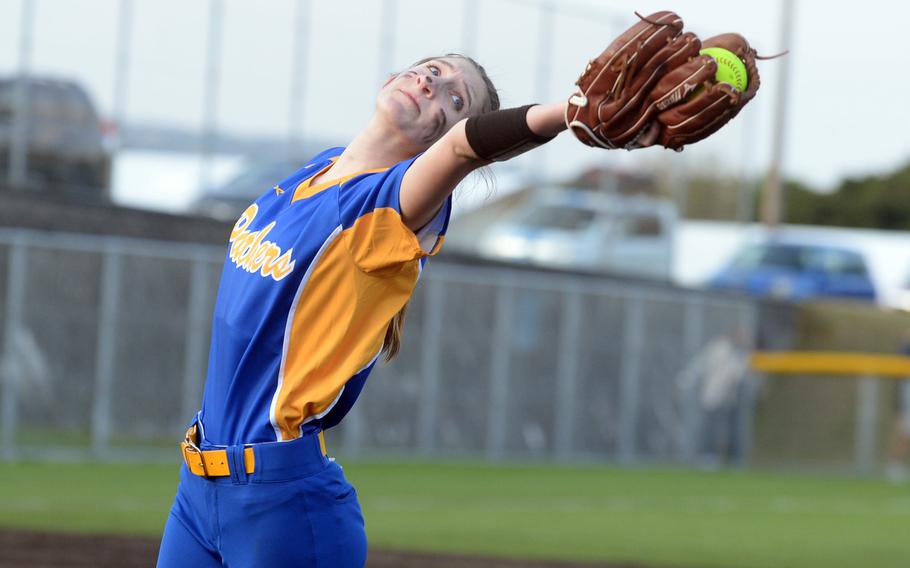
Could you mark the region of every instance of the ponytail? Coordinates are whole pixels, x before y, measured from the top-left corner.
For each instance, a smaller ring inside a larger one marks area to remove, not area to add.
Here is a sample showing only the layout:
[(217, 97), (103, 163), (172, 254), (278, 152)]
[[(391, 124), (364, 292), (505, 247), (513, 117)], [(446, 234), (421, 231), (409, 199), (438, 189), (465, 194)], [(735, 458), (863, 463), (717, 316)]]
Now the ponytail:
[(400, 350), (403, 333), (404, 324), (408, 303), (406, 303), (401, 309), (392, 319), (387, 327), (382, 347), (381, 352), (387, 362), (390, 361), (397, 356)]

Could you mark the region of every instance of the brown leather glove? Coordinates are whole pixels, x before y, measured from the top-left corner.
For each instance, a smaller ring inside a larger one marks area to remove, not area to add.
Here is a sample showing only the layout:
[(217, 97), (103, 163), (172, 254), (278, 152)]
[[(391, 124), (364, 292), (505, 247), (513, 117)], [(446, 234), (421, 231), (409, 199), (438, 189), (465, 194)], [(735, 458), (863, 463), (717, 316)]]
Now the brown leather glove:
[[(660, 11), (645, 17), (618, 37), (596, 58), (589, 63), (577, 82), (578, 90), (569, 100), (566, 113), (566, 123), (580, 141), (590, 146), (608, 148), (636, 148), (661, 109), (659, 105), (669, 97), (683, 97), (673, 92), (659, 92), (659, 86), (665, 84), (662, 80), (668, 72), (685, 64), (699, 53), (702, 44), (693, 33), (682, 33), (683, 21), (677, 14), (669, 11)], [(716, 71), (715, 66), (703, 71), (696, 84)]]
[[(580, 141), (592, 147), (633, 149), (659, 144), (676, 150), (707, 137), (733, 118), (755, 94), (760, 83), (753, 50), (739, 34), (726, 34), (714, 37), (703, 44), (695, 34), (683, 31), (683, 20), (673, 12), (663, 11), (644, 17), (610, 44), (604, 52), (590, 62), (576, 83), (579, 89), (569, 99), (566, 112), (566, 124)], [(718, 65), (711, 56), (698, 54), (702, 47), (722, 47), (736, 54), (745, 64), (749, 77), (746, 92), (739, 92), (732, 86), (714, 81)]]
[[(735, 33), (728, 33), (709, 38), (703, 42), (703, 48), (718, 47), (723, 48), (731, 52), (741, 60), (746, 68), (748, 80), (744, 92), (726, 83), (717, 83), (713, 73), (706, 79), (702, 88), (681, 103), (668, 108), (659, 114), (657, 119), (661, 126), (658, 142), (665, 147), (680, 150), (686, 145), (695, 143), (714, 133), (733, 118), (755, 95), (760, 85), (760, 78), (756, 63), (756, 50), (752, 48), (744, 37)], [(684, 68), (705, 63), (709, 56), (702, 55), (674, 72), (685, 74)]]

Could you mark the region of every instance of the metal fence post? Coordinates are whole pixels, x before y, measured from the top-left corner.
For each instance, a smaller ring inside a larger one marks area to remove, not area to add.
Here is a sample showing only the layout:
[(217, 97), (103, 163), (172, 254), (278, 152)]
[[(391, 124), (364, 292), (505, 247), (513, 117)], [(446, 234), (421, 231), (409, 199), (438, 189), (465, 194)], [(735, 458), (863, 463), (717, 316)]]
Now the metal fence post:
[[(699, 400), (699, 384), (688, 382), (689, 388), (682, 391), (682, 422), (677, 439), (677, 448), (681, 460), (685, 463), (693, 463), (697, 457), (699, 445), (701, 426), (701, 416)], [(683, 355), (686, 359), (680, 364), (680, 373), (684, 372), (691, 362), (698, 354), (703, 342), (704, 329), (705, 306), (702, 297), (689, 295), (685, 301), (683, 345)]]
[(864, 376), (858, 380), (857, 391), (855, 446), (855, 465), (858, 472), (867, 475), (873, 471), (876, 451), (876, 431), (879, 385), (879, 380), (871, 376)]
[(643, 304), (642, 298), (638, 296), (631, 296), (626, 299), (623, 330), (623, 355), (620, 387), (620, 419), (618, 439), (618, 450), (620, 462), (630, 463), (635, 461), (637, 452), (637, 425), (639, 413), (640, 393), (640, 365), (643, 350), (642, 346), (644, 321)]
[(490, 396), (488, 410), (487, 454), (490, 460), (501, 460), (504, 454), (506, 442), (508, 385), (509, 381), (511, 352), (511, 328), (513, 317), (513, 303), (514, 291), (512, 286), (501, 281), (498, 285), (495, 311), (494, 334), (491, 344), (492, 350), (490, 384)]
[(22, 326), (22, 313), (26, 288), (27, 268), (26, 245), (17, 238), (11, 246), (8, 267), (5, 314), (3, 357), (0, 366), (0, 378), (2, 378), (2, 404), (0, 408), (0, 457), (5, 460), (14, 460), (17, 456), (17, 446), (19, 383), (21, 379), (18, 374), (18, 367), (15, 346), (15, 338)]
[[(738, 426), (737, 431), (739, 438), (737, 446), (739, 451), (737, 467), (745, 467), (751, 462), (756, 404), (756, 392), (758, 388), (758, 378), (751, 371), (747, 370), (740, 392), (738, 419)], [(748, 353), (754, 352), (757, 347), (757, 339), (755, 335), (759, 316), (757, 307), (753, 304), (749, 304), (743, 317), (746, 328), (749, 332)]]
[(31, 103), (29, 99), (31, 66), (31, 61), (33, 53), (33, 37), (35, 25), (35, 17), (38, 1), (21, 1), (22, 8), (20, 24), (19, 61), (18, 75), (13, 92), (14, 108), (10, 141), (8, 151), (8, 161), (7, 182), (13, 189), (24, 190), (28, 177), (29, 113)]
[(117, 330), (121, 273), (121, 251), (115, 241), (109, 241), (103, 256), (98, 325), (98, 342), (96, 352), (96, 373), (91, 428), (91, 443), (92, 451), (96, 456), (103, 457), (109, 454), (109, 446), (111, 431), (111, 412), (112, 390), (114, 383), (114, 368), (118, 337)]
[(340, 428), (336, 428), (325, 434), (326, 438), (326, 443), (329, 448), (329, 452), (331, 452), (335, 439), (336, 431), (340, 429), (340, 438), (339, 445), (346, 458), (352, 458), (361, 455), (363, 451), (363, 444), (364, 430), (366, 426), (365, 405), (361, 402), (360, 404), (356, 404), (345, 417)]
[(206, 341), (211, 289), (211, 279), (209, 275), (209, 265), (201, 251), (192, 262), (189, 303), (185, 334), (184, 377), (181, 401), (182, 420), (187, 421), (195, 414), (199, 407), (201, 396), (201, 387), (204, 381), (205, 359), (207, 354)]
[(216, 125), (218, 113), (221, 61), (223, 46), (224, 15), (225, 9), (224, 0), (209, 0), (207, 24), (207, 36), (203, 85), (202, 108), (202, 126), (200, 152), (199, 189), (203, 190), (211, 184), (211, 164), (212, 154), (218, 153), (218, 134)]
[(417, 438), (419, 451), (426, 455), (432, 454), (436, 448), (436, 429), (439, 404), (440, 358), (442, 327), (442, 313), (444, 306), (444, 280), (432, 280), (426, 290), (427, 294), (423, 322), (423, 337), (425, 342), (421, 353), (420, 364), (421, 386), (417, 420), (418, 429)]
[(572, 287), (563, 293), (563, 307), (560, 325), (560, 345), (557, 364), (556, 420), (555, 429), (555, 456), (562, 461), (567, 461), (571, 456), (573, 449), (573, 435), (577, 390), (578, 349), (582, 312), (582, 296), (577, 287)]

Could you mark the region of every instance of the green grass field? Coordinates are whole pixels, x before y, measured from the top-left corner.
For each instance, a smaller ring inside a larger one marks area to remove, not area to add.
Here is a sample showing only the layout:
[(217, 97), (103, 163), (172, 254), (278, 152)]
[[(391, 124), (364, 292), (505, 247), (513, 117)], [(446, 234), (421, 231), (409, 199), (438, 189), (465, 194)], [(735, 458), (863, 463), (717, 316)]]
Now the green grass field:
[[(344, 471), (359, 490), (371, 546), (398, 549), (583, 560), (622, 560), (677, 567), (822, 568), (905, 568), (910, 560), (910, 486), (892, 486), (882, 481), (753, 473), (714, 473), (661, 469), (574, 468), (412, 463), (350, 463)], [(33, 529), (159, 535), (176, 485), (176, 467), (156, 465), (0, 464), (0, 525)]]

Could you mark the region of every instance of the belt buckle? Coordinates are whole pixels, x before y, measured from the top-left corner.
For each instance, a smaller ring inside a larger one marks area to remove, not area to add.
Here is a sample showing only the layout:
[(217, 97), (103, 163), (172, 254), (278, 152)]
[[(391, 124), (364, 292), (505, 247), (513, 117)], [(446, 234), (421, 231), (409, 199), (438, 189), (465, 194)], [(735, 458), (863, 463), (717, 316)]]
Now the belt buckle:
[(203, 472), (203, 477), (208, 478), (209, 476), (202, 450), (197, 445), (194, 440), (196, 433), (196, 428), (195, 425), (186, 431), (183, 447), (184, 460), (189, 464), (190, 460), (188, 456), (194, 454), (198, 457), (198, 464), (201, 468)]

